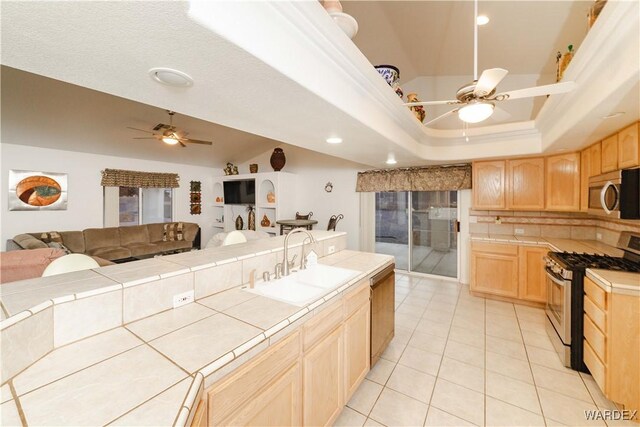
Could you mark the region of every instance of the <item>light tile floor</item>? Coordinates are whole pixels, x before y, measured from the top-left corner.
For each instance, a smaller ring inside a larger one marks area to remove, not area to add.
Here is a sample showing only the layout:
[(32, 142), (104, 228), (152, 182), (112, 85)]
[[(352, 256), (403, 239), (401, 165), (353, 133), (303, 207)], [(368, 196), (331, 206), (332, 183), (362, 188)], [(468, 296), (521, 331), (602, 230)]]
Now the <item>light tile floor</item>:
[[(467, 426), (562, 426), (606, 425), (602, 421), (590, 422), (585, 419), (584, 410), (615, 409), (613, 404), (604, 397), (591, 376), (565, 368), (561, 363), (545, 331), (544, 310), (471, 296), (467, 286), (451, 282), (399, 274), (396, 278), (396, 334), (388, 348), (351, 399), (336, 422), (335, 426)], [(638, 425), (630, 422), (610, 422), (609, 425)]]

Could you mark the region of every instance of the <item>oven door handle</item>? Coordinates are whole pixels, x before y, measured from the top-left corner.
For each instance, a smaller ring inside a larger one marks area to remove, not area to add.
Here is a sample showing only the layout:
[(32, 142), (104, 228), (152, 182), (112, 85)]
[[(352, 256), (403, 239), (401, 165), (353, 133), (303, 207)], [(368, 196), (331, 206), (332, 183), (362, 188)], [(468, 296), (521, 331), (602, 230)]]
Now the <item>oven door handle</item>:
[(545, 272), (548, 278), (550, 278), (552, 281), (560, 286), (564, 287), (566, 285), (564, 280), (561, 280), (557, 278), (550, 272), (546, 269), (545, 268)]

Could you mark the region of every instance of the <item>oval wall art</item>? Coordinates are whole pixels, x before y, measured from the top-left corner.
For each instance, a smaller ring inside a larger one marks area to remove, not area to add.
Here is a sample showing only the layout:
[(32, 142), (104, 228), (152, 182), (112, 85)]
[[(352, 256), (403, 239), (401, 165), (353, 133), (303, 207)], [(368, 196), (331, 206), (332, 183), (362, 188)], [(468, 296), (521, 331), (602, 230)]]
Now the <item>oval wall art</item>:
[(9, 210), (13, 211), (22, 210), (67, 210), (67, 174), (16, 170), (10, 170), (9, 177)]

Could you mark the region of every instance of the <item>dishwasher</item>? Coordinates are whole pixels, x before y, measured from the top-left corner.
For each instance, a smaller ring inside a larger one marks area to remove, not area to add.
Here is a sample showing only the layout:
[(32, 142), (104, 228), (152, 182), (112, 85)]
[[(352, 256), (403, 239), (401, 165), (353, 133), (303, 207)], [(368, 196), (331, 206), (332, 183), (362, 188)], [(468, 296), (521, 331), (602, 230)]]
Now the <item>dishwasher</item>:
[(370, 351), (371, 358), (370, 362), (371, 368), (376, 363), (394, 336), (395, 314), (395, 264), (393, 264), (371, 278), (371, 306)]

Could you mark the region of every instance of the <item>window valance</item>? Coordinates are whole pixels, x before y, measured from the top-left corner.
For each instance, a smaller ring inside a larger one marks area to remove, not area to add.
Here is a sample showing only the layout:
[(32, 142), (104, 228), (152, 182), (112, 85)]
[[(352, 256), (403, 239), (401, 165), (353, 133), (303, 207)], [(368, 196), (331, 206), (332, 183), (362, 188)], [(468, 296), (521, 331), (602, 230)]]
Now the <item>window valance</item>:
[(113, 169), (106, 169), (101, 172), (102, 176), (101, 185), (107, 187), (127, 187), (150, 188), (175, 188), (179, 187), (179, 178), (178, 174), (170, 173), (144, 172)]
[(471, 164), (463, 164), (459, 165), (434, 166), (376, 170), (367, 171), (358, 173), (356, 188), (356, 192), (385, 192), (408, 191), (452, 191), (471, 188), (472, 183), (471, 172)]

